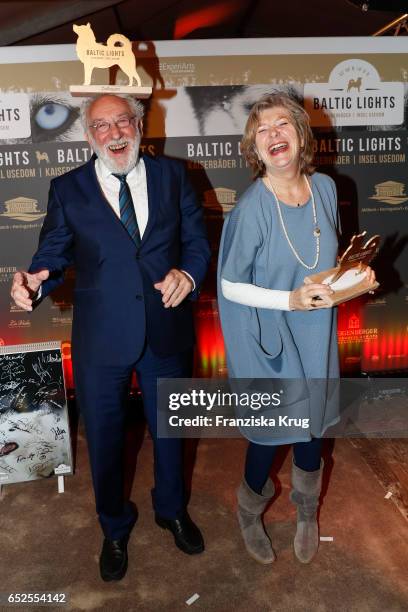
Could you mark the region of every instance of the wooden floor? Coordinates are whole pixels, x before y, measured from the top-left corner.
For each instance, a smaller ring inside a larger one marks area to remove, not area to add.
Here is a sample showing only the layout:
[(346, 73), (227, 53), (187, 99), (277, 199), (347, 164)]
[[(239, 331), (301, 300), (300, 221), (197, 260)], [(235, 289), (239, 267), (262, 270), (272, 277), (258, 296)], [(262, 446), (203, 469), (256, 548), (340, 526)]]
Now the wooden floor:
[[(131, 496), (140, 514), (129, 542), (129, 569), (123, 580), (117, 583), (105, 583), (99, 578), (98, 560), (102, 537), (96, 518), (85, 434), (81, 423), (77, 438), (75, 475), (66, 479), (64, 494), (58, 494), (55, 478), (6, 485), (0, 503), (1, 522), (0, 535), (1, 567), (0, 610), (14, 610), (2, 604), (2, 594), (47, 592), (66, 593), (67, 600), (60, 612), (182, 612), (190, 608), (185, 602), (197, 592), (199, 600), (191, 606), (191, 612), (311, 612), (407, 612), (408, 608), (408, 535), (407, 522), (394, 503), (399, 501), (398, 493), (384, 501), (387, 490), (398, 482), (407, 486), (407, 442), (394, 439), (336, 439), (328, 459), (326, 473), (328, 486), (321, 505), (319, 518), (321, 534), (332, 539), (321, 543), (318, 554), (311, 565), (297, 563), (293, 556), (296, 510), (290, 501), (292, 453), (288, 451), (276, 475), (280, 488), (275, 500), (264, 516), (266, 528), (272, 539), (277, 559), (271, 566), (261, 566), (246, 553), (236, 519), (236, 491), (241, 481), (247, 446), (245, 439), (201, 439), (196, 449), (189, 511), (203, 532), (206, 544), (205, 554), (188, 556), (177, 549), (170, 533), (157, 528), (152, 508), (153, 460), (152, 440), (146, 437), (140, 447), (137, 436), (129, 438), (137, 463)], [(24, 612), (38, 612), (38, 606), (24, 605)]]
[(349, 442), (360, 454), (384, 489), (384, 496), (389, 492), (393, 493), (390, 500), (395, 504), (403, 516), (408, 522), (408, 438), (393, 439), (377, 438), (372, 439), (360, 438), (350, 438)]

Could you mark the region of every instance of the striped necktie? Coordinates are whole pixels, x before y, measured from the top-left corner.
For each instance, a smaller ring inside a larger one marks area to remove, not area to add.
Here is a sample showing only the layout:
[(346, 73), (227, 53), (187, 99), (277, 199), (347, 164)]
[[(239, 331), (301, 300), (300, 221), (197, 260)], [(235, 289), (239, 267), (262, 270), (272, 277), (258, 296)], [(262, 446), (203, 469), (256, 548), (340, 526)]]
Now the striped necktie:
[(141, 242), (141, 238), (136, 216), (130, 188), (126, 180), (126, 174), (114, 174), (112, 175), (120, 181), (119, 201), (120, 217), (122, 223), (136, 245), (139, 246)]

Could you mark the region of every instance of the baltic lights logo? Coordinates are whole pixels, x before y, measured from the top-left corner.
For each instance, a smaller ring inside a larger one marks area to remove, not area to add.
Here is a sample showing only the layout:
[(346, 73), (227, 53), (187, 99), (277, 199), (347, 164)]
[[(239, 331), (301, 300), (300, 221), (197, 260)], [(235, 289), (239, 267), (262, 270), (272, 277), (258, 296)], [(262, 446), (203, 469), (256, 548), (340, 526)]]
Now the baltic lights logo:
[(39, 202), (35, 199), (23, 197), (18, 197), (13, 199), (5, 201), (5, 212), (0, 213), (0, 216), (6, 217), (10, 219), (21, 221), (30, 222), (36, 221), (45, 216), (45, 213), (40, 212), (37, 206)]
[(31, 134), (30, 115), (29, 98), (27, 94), (18, 93), (0, 94), (0, 140), (7, 139), (28, 138)]
[(387, 181), (375, 185), (375, 195), (369, 197), (374, 200), (392, 205), (400, 205), (407, 201), (408, 201), (408, 196), (405, 192), (405, 187), (404, 183), (393, 181)]
[(351, 126), (374, 125), (398, 125), (403, 123), (404, 115), (404, 85), (400, 82), (382, 82), (376, 68), (366, 61), (358, 59), (344, 61), (335, 66), (330, 75), (328, 83), (306, 83), (304, 87), (304, 97), (305, 109), (309, 113), (312, 126)]

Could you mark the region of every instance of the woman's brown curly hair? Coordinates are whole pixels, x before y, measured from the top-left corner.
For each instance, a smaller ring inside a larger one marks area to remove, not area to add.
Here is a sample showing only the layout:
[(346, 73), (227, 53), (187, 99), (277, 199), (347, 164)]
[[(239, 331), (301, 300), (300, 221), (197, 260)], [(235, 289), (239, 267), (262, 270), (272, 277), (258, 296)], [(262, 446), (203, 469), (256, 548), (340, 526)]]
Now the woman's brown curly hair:
[(287, 110), (297, 133), (299, 141), (303, 143), (300, 153), (300, 172), (303, 174), (312, 174), (314, 170), (312, 163), (313, 157), (313, 135), (310, 127), (309, 116), (300, 104), (291, 96), (283, 92), (275, 92), (263, 95), (252, 107), (244, 130), (244, 134), (241, 143), (241, 153), (252, 169), (254, 179), (264, 176), (266, 171), (265, 164), (259, 158), (256, 149), (255, 140), (260, 118), (260, 114), (267, 109), (275, 107), (282, 107)]

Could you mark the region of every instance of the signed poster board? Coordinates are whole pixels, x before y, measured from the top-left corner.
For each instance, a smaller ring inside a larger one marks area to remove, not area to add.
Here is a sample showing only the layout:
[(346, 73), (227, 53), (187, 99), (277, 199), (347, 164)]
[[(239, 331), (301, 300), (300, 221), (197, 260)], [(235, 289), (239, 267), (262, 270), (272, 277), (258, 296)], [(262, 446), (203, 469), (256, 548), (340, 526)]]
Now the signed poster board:
[(72, 474), (72, 457), (66, 397), (62, 365), (61, 344), (57, 342), (42, 343), (10, 346), (0, 346), (0, 485), (45, 478), (55, 475)]

